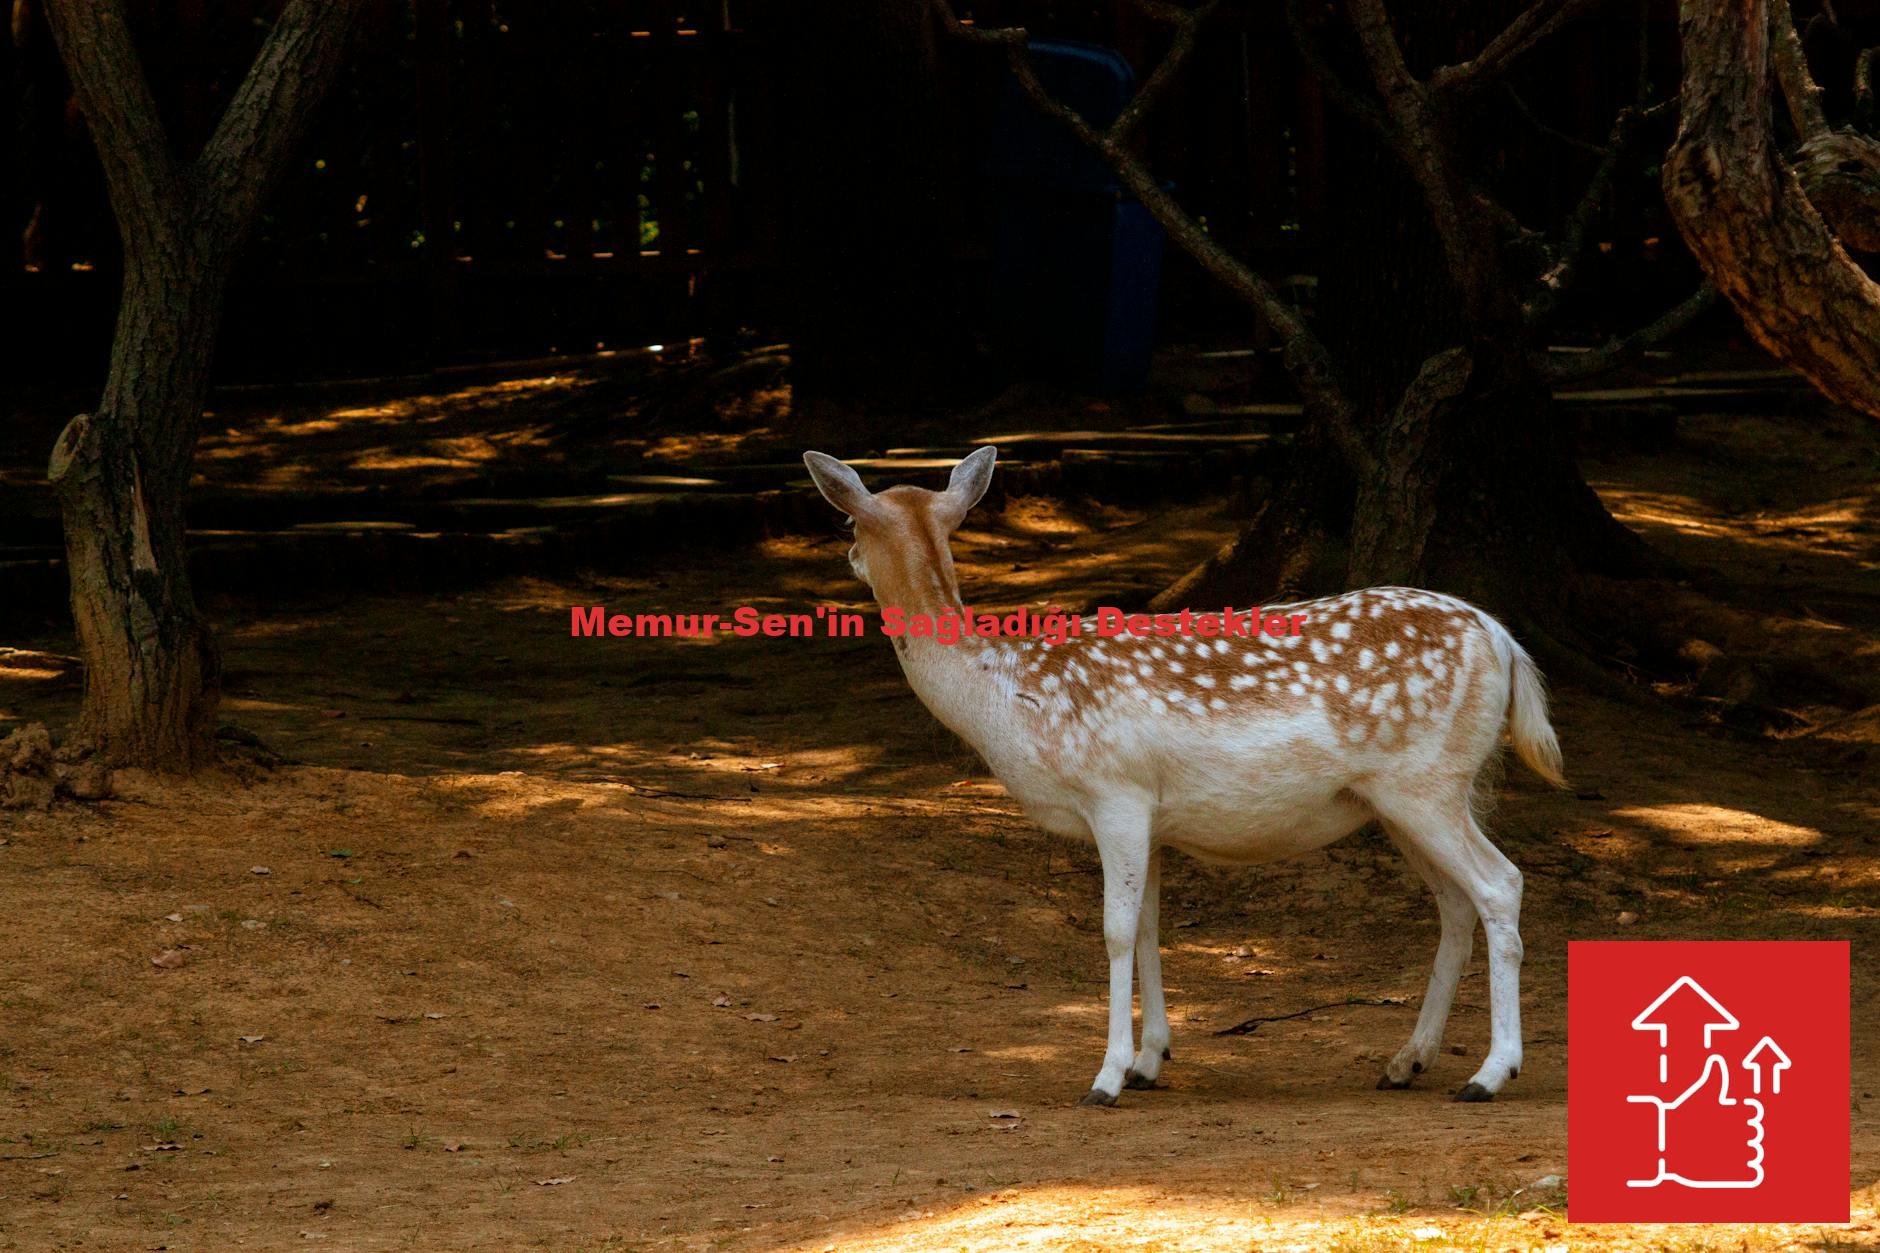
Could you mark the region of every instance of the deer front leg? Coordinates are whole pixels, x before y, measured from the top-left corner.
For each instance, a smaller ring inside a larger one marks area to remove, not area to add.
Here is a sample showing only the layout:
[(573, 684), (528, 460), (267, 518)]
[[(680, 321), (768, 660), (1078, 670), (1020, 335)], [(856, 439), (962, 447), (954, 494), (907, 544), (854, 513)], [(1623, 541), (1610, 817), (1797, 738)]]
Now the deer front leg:
[(1142, 1013), (1140, 1047), (1125, 1077), (1125, 1086), (1132, 1089), (1156, 1088), (1162, 1064), (1169, 1057), (1170, 1031), (1166, 1010), (1159, 951), (1159, 908), (1161, 849), (1150, 851), (1135, 947), (1136, 975), (1140, 990)]
[(1082, 1105), (1112, 1106), (1122, 1089), (1134, 1056), (1133, 1007), (1133, 959), (1150, 862), (1147, 813), (1111, 813), (1093, 824), (1104, 874), (1104, 936), (1109, 962), (1109, 986), (1108, 1045), (1102, 1067)]

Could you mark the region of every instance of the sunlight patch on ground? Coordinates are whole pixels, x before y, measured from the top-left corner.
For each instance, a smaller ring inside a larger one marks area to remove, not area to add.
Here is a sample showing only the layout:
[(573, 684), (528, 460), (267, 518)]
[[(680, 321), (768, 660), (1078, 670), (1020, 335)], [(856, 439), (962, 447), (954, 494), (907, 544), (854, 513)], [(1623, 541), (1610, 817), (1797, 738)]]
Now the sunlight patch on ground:
[(1235, 1196), (1173, 1195), (1158, 1188), (1043, 1187), (1029, 1191), (1005, 1190), (956, 1207), (910, 1210), (871, 1232), (843, 1232), (827, 1239), (788, 1247), (800, 1251), (999, 1250), (1182, 1250), (1197, 1253), (1379, 1253), (1402, 1250), (1556, 1253), (1589, 1248), (1697, 1253), (1701, 1250), (1765, 1250), (1838, 1247), (1851, 1233), (1840, 1227), (1713, 1224), (1697, 1228), (1670, 1226), (1570, 1226), (1554, 1207), (1502, 1214), (1396, 1212), (1395, 1198), (1386, 1197), (1372, 1213), (1337, 1213), (1358, 1198), (1336, 1198), (1316, 1207), (1284, 1194)]
[[(1763, 544), (1814, 556), (1832, 552), (1858, 558), (1871, 553), (1871, 541), (1866, 538), (1864, 512), (1872, 507), (1866, 499), (1858, 497), (1817, 502), (1792, 510), (1763, 509), (1750, 514), (1718, 514), (1714, 507), (1688, 496), (1641, 490), (1598, 481), (1591, 483), (1614, 516), (1633, 526), (1662, 526), (1690, 536)], [(1876, 568), (1870, 559), (1857, 562), (1861, 569)]]
[[(758, 428), (752, 431), (723, 433), (705, 432), (669, 435), (647, 441), (640, 450), (647, 463), (675, 463), (680, 464), (707, 463), (715, 459), (723, 460), (737, 455), (745, 444), (762, 442), (770, 433), (767, 428)], [(806, 469), (803, 477), (807, 482), (808, 474)]]
[(235, 696), (225, 695), (222, 701), (222, 708), (230, 710), (238, 710), (247, 712), (268, 711), (278, 711), (289, 712), (302, 710), (306, 707), (301, 704)]
[(1821, 832), (1718, 805), (1691, 802), (1616, 809), (1615, 816), (1639, 821), (1676, 834), (1687, 842), (1701, 844), (1732, 845), (1748, 842), (1786, 847), (1799, 847), (1820, 844), (1826, 839)]
[(0, 667), (0, 681), (10, 680), (23, 681), (43, 681), (61, 678), (67, 672), (60, 670), (23, 667), (19, 666)]
[(363, 451), (347, 463), (353, 470), (392, 471), (432, 468), (462, 468), (494, 461), (512, 455), (521, 449), (546, 443), (539, 430), (508, 431), (499, 439), (479, 435), (422, 440), (417, 450), (408, 451), (380, 448)]
[(666, 772), (683, 771), (707, 775), (751, 776), (751, 781), (762, 783), (761, 777), (783, 771), (814, 771), (817, 779), (848, 776), (875, 768), (874, 754), (862, 746), (793, 752), (785, 756), (749, 751), (748, 747), (716, 740), (698, 744), (689, 751), (666, 753), (638, 744), (580, 744), (563, 741), (517, 746), (506, 751), (509, 755), (534, 759), (544, 771), (567, 766), (623, 766), (636, 763)]
[(437, 411), (448, 406), (489, 399), (499, 399), (506, 402), (546, 392), (590, 385), (592, 381), (572, 375), (563, 374), (520, 378), (464, 388), (451, 392), (419, 395), (378, 405), (329, 410), (328, 417), (340, 421), (353, 421), (379, 419), (402, 419), (417, 416), (439, 416)]
[(439, 469), (462, 468), (493, 459), (497, 454), (495, 449), (486, 448), (473, 455), (453, 456), (398, 454), (382, 451), (364, 454), (351, 460), (350, 468), (358, 470), (395, 471), (421, 469)]

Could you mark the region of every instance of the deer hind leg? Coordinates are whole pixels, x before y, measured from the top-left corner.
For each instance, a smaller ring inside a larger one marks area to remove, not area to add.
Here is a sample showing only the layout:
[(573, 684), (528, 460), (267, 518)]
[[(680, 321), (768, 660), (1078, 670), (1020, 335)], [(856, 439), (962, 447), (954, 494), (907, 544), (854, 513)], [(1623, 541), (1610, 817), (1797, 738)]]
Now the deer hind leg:
[(1140, 992), (1142, 1024), (1139, 1049), (1125, 1076), (1125, 1087), (1141, 1090), (1156, 1087), (1162, 1064), (1168, 1057), (1170, 1038), (1159, 953), (1159, 909), (1161, 849), (1154, 849), (1149, 854), (1142, 903), (1138, 919), (1135, 947), (1136, 976)]
[(1441, 936), (1418, 1018), (1410, 1038), (1388, 1064), (1376, 1087), (1380, 1089), (1402, 1089), (1410, 1087), (1413, 1079), (1431, 1065), (1439, 1053), (1461, 974), (1472, 952), (1477, 912), (1467, 893), (1419, 851), (1400, 831), (1386, 822), (1385, 831), (1435, 896), (1441, 924)]
[(1373, 802), (1382, 818), (1400, 833), (1407, 847), (1412, 847), (1464, 892), (1482, 922), (1488, 947), (1491, 1032), (1490, 1052), (1472, 1079), (1456, 1094), (1459, 1101), (1489, 1101), (1518, 1072), (1522, 1062), (1519, 985), (1523, 948), (1518, 925), (1524, 883), (1520, 871), (1492, 844), (1477, 823), (1469, 806), (1469, 783), (1465, 779), (1440, 800), (1379, 795)]
[(1082, 1103), (1086, 1105), (1113, 1105), (1120, 1094), (1135, 1056), (1133, 1021), (1133, 956), (1137, 946), (1142, 909), (1152, 859), (1148, 808), (1119, 804), (1108, 806), (1090, 824), (1099, 850), (1104, 878), (1104, 935), (1109, 964), (1108, 1043), (1102, 1067)]

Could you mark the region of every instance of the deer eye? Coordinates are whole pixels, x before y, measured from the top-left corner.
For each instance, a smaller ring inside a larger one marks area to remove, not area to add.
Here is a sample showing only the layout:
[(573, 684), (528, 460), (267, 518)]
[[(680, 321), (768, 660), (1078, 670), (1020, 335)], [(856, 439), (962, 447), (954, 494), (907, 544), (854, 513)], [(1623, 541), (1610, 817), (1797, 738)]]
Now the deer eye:
[(851, 516), (845, 515), (841, 524), (841, 528), (845, 531), (849, 532), (853, 532), (856, 526), (855, 519)]

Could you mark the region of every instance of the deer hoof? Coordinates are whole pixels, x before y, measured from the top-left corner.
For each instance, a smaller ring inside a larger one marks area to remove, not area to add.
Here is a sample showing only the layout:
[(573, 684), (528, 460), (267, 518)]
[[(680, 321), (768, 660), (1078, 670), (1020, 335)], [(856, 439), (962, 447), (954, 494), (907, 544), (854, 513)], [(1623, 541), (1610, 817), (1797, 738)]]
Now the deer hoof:
[(1135, 1071), (1131, 1070), (1126, 1072), (1123, 1086), (1128, 1089), (1139, 1090), (1159, 1090), (1163, 1086), (1157, 1080), (1146, 1077)]
[(1379, 1080), (1375, 1086), (1377, 1090), (1402, 1090), (1410, 1088), (1413, 1084), (1410, 1079), (1397, 1080), (1392, 1078), (1387, 1071)]
[(1493, 1101), (1494, 1093), (1478, 1083), (1470, 1082), (1456, 1093), (1454, 1100), (1458, 1102), (1472, 1103)]
[(1115, 1106), (1118, 1095), (1107, 1093), (1098, 1088), (1093, 1088), (1079, 1102), (1080, 1106), (1089, 1107), (1106, 1107)]

